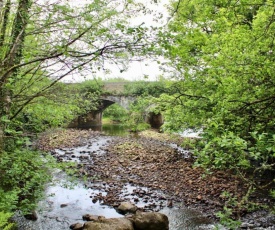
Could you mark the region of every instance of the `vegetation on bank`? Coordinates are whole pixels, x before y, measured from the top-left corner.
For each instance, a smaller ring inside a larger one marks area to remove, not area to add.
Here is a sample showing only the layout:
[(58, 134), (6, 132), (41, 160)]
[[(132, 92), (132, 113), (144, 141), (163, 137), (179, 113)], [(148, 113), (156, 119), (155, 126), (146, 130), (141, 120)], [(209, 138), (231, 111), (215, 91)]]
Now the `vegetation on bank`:
[[(202, 138), (194, 143), (184, 143), (194, 149), (197, 166), (204, 167), (206, 172), (210, 173), (214, 170), (229, 170), (239, 176), (249, 186), (245, 197), (227, 197), (230, 204), (219, 216), (226, 221), (236, 208), (243, 207), (247, 209), (259, 208), (259, 205), (249, 203), (253, 192), (267, 190), (274, 197), (275, 146), (274, 119), (275, 99), (275, 68), (274, 49), (275, 21), (274, 14), (275, 2), (270, 0), (218, 1), (201, 0), (175, 1), (170, 4), (171, 18), (167, 27), (149, 29), (141, 24), (133, 28), (128, 22), (133, 14), (140, 12), (146, 13), (146, 8), (131, 1), (125, 1), (124, 7), (117, 7), (117, 1), (97, 1), (84, 5), (73, 7), (67, 2), (39, 3), (28, 0), (9, 1), (4, 0), (0, 9), (0, 173), (0, 228), (10, 228), (6, 220), (15, 209), (30, 210), (40, 196), (44, 183), (50, 178), (45, 176), (48, 169), (43, 165), (44, 157), (30, 148), (32, 140), (36, 134), (50, 128), (66, 126), (72, 119), (98, 107), (98, 97), (103, 93), (102, 80), (98, 79), (77, 84), (67, 84), (60, 82), (64, 77), (85, 74), (102, 70), (107, 71), (102, 64), (108, 60), (116, 64), (124, 71), (126, 62), (137, 57), (154, 54), (166, 57), (166, 63), (162, 66), (172, 77), (171, 81), (164, 80), (148, 84), (144, 81), (125, 86), (125, 95), (133, 95), (137, 98), (127, 112), (116, 106), (106, 109), (105, 113), (110, 119), (124, 122), (134, 131), (144, 130), (149, 126), (143, 122), (147, 112), (162, 113), (165, 118), (164, 131), (174, 132), (187, 128), (203, 128)], [(235, 223), (229, 221), (232, 229)]]
[(164, 55), (169, 60), (171, 68), (175, 69), (174, 76), (175, 82), (172, 86), (176, 92), (172, 95), (163, 94), (159, 97), (159, 104), (163, 107), (166, 122), (164, 129), (172, 130), (203, 127), (202, 138), (195, 152), (197, 160), (195, 164), (205, 168), (208, 173), (216, 169), (229, 170), (242, 178), (248, 186), (246, 197), (228, 197), (229, 207), (225, 207), (225, 213), (226, 217), (230, 216), (239, 205), (245, 208), (260, 208), (259, 205), (249, 203), (255, 191), (265, 193), (267, 190), (274, 200), (275, 168), (275, 135), (274, 130), (275, 120), (274, 116), (275, 102), (275, 83), (274, 36), (275, 32), (274, 1), (264, 0), (224, 1), (192, 0), (190, 1), (175, 1), (171, 9), (173, 17), (168, 27), (159, 33), (160, 45), (159, 54)]
[(77, 85), (65, 84), (60, 81), (67, 77), (84, 76), (104, 68), (104, 62), (108, 60), (114, 61), (118, 67), (124, 68), (126, 61), (141, 52), (144, 45), (145, 37), (143, 36), (145, 29), (141, 26), (131, 27), (128, 22), (130, 17), (144, 7), (131, 1), (118, 4), (113, 1), (97, 1), (75, 5), (73, 1), (54, 1), (50, 3), (46, 1), (37, 2), (29, 0), (21, 0), (15, 1), (5, 0), (0, 3), (0, 173), (0, 229), (7, 229), (11, 227), (7, 221), (14, 211), (19, 209), (26, 212), (32, 209), (42, 195), (44, 183), (50, 179), (47, 166), (51, 165), (45, 155), (35, 151), (31, 147), (37, 133), (53, 127), (61, 127), (65, 125), (77, 116), (97, 107), (98, 96), (102, 89), (93, 81)]

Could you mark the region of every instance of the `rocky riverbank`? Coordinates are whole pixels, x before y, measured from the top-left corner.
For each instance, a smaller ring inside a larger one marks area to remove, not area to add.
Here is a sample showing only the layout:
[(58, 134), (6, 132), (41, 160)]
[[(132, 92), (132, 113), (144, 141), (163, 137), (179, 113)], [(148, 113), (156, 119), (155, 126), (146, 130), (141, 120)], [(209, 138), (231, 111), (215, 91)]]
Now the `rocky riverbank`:
[[(102, 193), (91, 196), (92, 201), (116, 207), (122, 202), (126, 200), (137, 203), (141, 202), (145, 204), (142, 211), (158, 211), (164, 207), (178, 207), (183, 206), (198, 210), (204, 213), (206, 217), (216, 220), (215, 212), (222, 210), (223, 206), (231, 201), (229, 197), (236, 197), (237, 201), (241, 199), (245, 194), (247, 189), (240, 179), (228, 172), (221, 172), (217, 171), (210, 174), (206, 175), (202, 169), (193, 167), (193, 161), (192, 154), (184, 152), (171, 144), (181, 143), (182, 139), (178, 136), (169, 137), (169, 135), (148, 131), (141, 134), (138, 138), (124, 137), (113, 137), (104, 148), (105, 154), (95, 154), (83, 153), (83, 155), (78, 157), (78, 168), (80, 176), (84, 176), (88, 179), (87, 186), (94, 187), (103, 191)], [(42, 136), (39, 140), (37, 144), (39, 148), (50, 152), (60, 161), (71, 159), (75, 157), (73, 152), (68, 151), (69, 148), (83, 145), (93, 141), (101, 133), (85, 130), (60, 130), (56, 132), (50, 132)], [(254, 216), (247, 215), (247, 219), (243, 226), (244, 229), (266, 227), (271, 227), (275, 224), (274, 217), (268, 213), (268, 218), (262, 218), (260, 214), (254, 213)], [(121, 194), (126, 183), (129, 186), (139, 186), (139, 189), (132, 190), (130, 194)], [(244, 216), (248, 210), (240, 208), (234, 208), (235, 215)], [(261, 202), (272, 202), (266, 198), (257, 200), (258, 204)], [(60, 155), (55, 149), (63, 149), (66, 154)], [(131, 194), (130, 198), (126, 196)], [(145, 187), (149, 189), (141, 189)]]

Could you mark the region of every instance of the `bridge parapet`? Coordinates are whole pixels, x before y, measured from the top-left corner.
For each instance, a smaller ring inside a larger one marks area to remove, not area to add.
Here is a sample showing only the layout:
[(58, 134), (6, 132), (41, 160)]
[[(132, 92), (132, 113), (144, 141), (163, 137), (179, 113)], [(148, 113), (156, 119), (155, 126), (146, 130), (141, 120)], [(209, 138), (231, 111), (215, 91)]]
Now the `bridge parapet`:
[(132, 83), (130, 82), (105, 82), (103, 86), (104, 91), (109, 92), (111, 94), (123, 94), (125, 89), (125, 85), (130, 84)]

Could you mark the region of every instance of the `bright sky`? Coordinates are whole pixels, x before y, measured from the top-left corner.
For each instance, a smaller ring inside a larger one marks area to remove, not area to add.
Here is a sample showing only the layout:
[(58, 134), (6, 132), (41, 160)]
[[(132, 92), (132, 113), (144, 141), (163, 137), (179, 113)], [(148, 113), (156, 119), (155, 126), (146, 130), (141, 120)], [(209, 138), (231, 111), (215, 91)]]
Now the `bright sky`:
[[(128, 70), (121, 73), (119, 68), (113, 65), (107, 65), (106, 67), (112, 71), (108, 73), (101, 71), (97, 71), (96, 75), (92, 74), (87, 75), (86, 78), (82, 77), (75, 73), (74, 76), (67, 77), (62, 80), (69, 81), (81, 81), (85, 79), (91, 79), (95, 77), (100, 77), (104, 79), (113, 78), (124, 78), (128, 80), (143, 80), (146, 78), (152, 81), (157, 80), (162, 73), (159, 69), (159, 65), (156, 61), (150, 60), (140, 61), (141, 62), (136, 61), (129, 64)], [(138, 0), (142, 3), (148, 8), (152, 10), (152, 14), (144, 16), (145, 15), (141, 15), (133, 19), (133, 24), (141, 24), (143, 21), (145, 24), (145, 26), (159, 26), (163, 25), (167, 22), (168, 18), (168, 13), (164, 5), (169, 3), (169, 0), (157, 0), (157, 3), (151, 3), (151, 1), (145, 0)], [(158, 22), (154, 21), (155, 16), (159, 14), (163, 14), (164, 15), (162, 19), (157, 21)], [(88, 0), (83, 0), (86, 1)]]

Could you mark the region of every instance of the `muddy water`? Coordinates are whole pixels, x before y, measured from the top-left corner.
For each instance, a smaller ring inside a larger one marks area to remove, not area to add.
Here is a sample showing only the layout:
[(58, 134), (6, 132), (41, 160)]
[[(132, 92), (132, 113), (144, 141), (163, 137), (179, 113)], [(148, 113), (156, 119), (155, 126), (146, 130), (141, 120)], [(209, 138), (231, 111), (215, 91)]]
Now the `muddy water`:
[[(92, 185), (79, 182), (76, 184), (71, 184), (62, 172), (56, 172), (54, 175), (55, 184), (49, 185), (46, 191), (46, 199), (40, 202), (38, 210), (37, 208), (38, 220), (34, 221), (25, 220), (25, 218), (18, 216), (16, 218), (19, 230), (47, 230), (52, 229), (59, 230), (68, 229), (71, 224), (78, 222), (83, 223), (82, 216), (85, 214), (91, 214), (104, 216), (108, 218), (115, 217), (121, 217), (114, 208), (103, 204), (100, 200), (95, 201), (91, 198), (98, 196), (106, 196), (106, 190), (102, 189), (104, 183), (100, 181), (94, 181)], [(170, 225), (170, 230), (193, 230), (214, 229), (214, 225), (201, 213), (183, 207), (169, 208), (159, 205), (158, 210), (168, 216)], [(67, 161), (78, 161), (82, 158), (81, 163), (89, 162), (91, 156), (98, 154), (104, 154), (104, 148), (113, 137), (109, 137), (99, 136), (97, 139), (92, 141), (86, 145), (81, 147), (56, 150), (56, 154), (64, 160)], [(147, 187), (139, 187), (126, 183), (122, 186), (117, 188), (120, 195), (121, 200), (127, 200), (134, 201), (133, 191), (137, 189), (147, 191)], [(159, 204), (157, 200), (154, 200), (155, 192), (151, 192), (152, 196), (149, 202)], [(136, 203), (137, 206), (141, 208), (149, 204), (141, 201)]]

